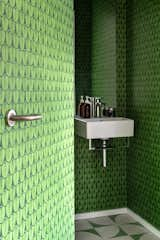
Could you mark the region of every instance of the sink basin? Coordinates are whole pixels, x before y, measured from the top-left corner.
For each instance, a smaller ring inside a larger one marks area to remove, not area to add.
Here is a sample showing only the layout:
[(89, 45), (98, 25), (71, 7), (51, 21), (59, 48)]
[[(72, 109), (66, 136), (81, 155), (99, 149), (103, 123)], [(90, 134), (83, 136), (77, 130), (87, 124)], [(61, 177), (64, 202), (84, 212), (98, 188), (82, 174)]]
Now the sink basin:
[(111, 117), (97, 118), (93, 118), (85, 119), (78, 116), (76, 117), (75, 118), (75, 130), (76, 134), (87, 139), (105, 139), (121, 137), (130, 137), (134, 135), (134, 120), (129, 119), (121, 117)]

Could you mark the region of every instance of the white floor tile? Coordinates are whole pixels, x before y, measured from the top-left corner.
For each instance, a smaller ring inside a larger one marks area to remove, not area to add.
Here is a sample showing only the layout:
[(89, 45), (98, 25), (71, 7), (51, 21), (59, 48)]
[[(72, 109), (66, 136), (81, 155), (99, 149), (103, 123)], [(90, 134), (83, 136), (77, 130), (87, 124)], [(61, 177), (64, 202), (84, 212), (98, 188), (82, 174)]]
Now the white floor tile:
[(160, 240), (160, 238), (159, 238), (156, 236), (150, 233), (148, 234), (146, 234), (141, 237), (140, 240)]
[(110, 238), (116, 236), (119, 232), (119, 227), (115, 225), (111, 225), (113, 226), (109, 226), (96, 228), (95, 229), (101, 236), (101, 237), (105, 239), (106, 238)]
[(121, 224), (132, 223), (136, 222), (132, 217), (126, 214), (122, 214), (117, 216), (116, 215), (115, 221), (117, 224)]
[[(108, 240), (132, 240), (134, 239), (129, 236), (120, 236), (122, 237), (111, 238)], [(103, 240), (107, 240), (109, 239), (105, 239)]]
[(148, 232), (149, 231), (145, 228), (141, 226), (134, 224), (124, 224), (126, 225), (122, 225), (120, 226), (122, 230), (126, 232), (126, 233), (130, 235), (135, 234), (139, 234)]
[(97, 218), (88, 219), (90, 222), (101, 225), (111, 225), (115, 223), (108, 217), (99, 217)]
[(102, 240), (102, 238), (99, 238), (101, 237), (95, 235), (91, 233), (85, 232), (77, 232), (76, 235), (76, 240)]
[(77, 220), (75, 223), (75, 227), (76, 231), (85, 230), (92, 229), (92, 225), (86, 220)]

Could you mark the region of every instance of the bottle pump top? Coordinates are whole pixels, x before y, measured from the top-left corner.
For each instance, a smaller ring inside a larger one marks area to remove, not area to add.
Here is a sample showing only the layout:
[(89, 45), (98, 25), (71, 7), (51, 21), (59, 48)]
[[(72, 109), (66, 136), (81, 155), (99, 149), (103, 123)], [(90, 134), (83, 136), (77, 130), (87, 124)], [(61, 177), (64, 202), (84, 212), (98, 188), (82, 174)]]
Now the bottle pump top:
[(80, 98), (80, 103), (83, 103), (84, 101), (84, 97), (82, 95)]
[(88, 96), (86, 96), (86, 98), (85, 102), (90, 104), (90, 97)]

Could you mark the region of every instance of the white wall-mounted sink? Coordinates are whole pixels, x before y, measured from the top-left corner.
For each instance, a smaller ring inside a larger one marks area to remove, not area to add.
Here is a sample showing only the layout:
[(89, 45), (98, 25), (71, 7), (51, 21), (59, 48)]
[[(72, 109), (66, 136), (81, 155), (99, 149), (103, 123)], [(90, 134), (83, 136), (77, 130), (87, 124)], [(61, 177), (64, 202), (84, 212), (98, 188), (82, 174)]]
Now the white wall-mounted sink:
[(121, 137), (130, 137), (134, 135), (134, 120), (129, 119), (121, 117), (113, 117), (93, 118), (85, 119), (78, 116), (76, 116), (75, 119), (75, 131), (78, 135), (87, 139), (105, 139)]

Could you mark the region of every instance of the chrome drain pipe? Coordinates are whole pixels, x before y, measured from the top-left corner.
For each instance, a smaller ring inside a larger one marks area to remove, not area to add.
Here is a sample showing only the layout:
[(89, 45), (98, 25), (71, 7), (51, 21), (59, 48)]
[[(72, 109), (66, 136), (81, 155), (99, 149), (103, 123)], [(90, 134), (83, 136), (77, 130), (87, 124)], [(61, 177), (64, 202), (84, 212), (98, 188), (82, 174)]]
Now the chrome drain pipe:
[(106, 140), (103, 140), (102, 144), (103, 152), (103, 167), (106, 167)]

